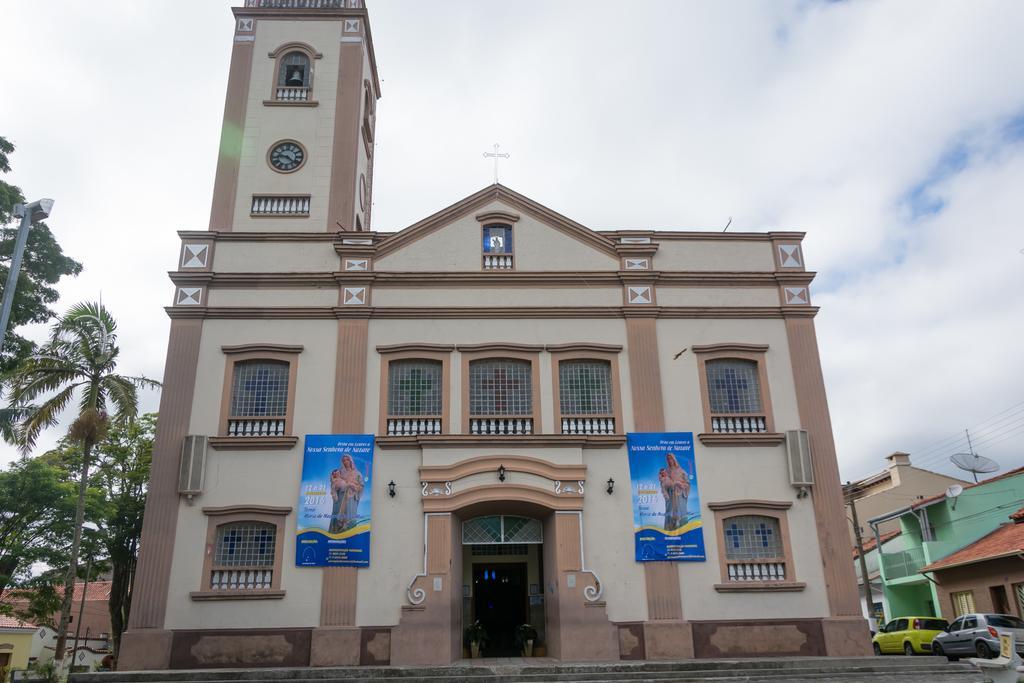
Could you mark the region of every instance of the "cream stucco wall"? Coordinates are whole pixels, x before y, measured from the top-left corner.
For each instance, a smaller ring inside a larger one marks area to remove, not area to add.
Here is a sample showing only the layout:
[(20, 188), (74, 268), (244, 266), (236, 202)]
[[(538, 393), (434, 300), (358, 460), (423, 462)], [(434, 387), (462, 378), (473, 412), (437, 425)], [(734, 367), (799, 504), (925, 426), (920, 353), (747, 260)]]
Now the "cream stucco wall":
[(522, 218), (513, 226), (513, 244), (516, 271), (615, 271), (620, 267), (618, 259), (538, 221), (533, 217), (495, 200), (482, 209), (477, 210), (379, 259), (374, 266), (377, 271), (481, 271), (482, 241), (481, 224), (474, 218), (478, 214), (496, 210), (519, 214)]
[(214, 254), (214, 268), (215, 272), (234, 273), (277, 273), (308, 272), (328, 273), (340, 271), (340, 259), (330, 242), (218, 242)]
[[(258, 231), (281, 232), (322, 230), (326, 220), (331, 171), (338, 75), (340, 61), (342, 20), (335, 19), (310, 21), (257, 21), (251, 80), (247, 105), (233, 229), (237, 231)], [(277, 81), (276, 60), (267, 55), (281, 45), (296, 40), (297, 35), (324, 56), (313, 61), (313, 98), (321, 104), (315, 107), (268, 107), (262, 103), (271, 98)], [(250, 218), (252, 194), (284, 194), (311, 194), (310, 218)], [(284, 174), (276, 172), (267, 164), (266, 155), (272, 144), (283, 139), (295, 139), (306, 148), (307, 159), (303, 167), (292, 173)]]
[(212, 289), (208, 296), (208, 305), (212, 306), (298, 307), (329, 307), (337, 305), (339, 296), (337, 286), (328, 288), (264, 289)]
[(654, 259), (654, 267), (659, 270), (674, 271), (720, 271), (727, 272), (750, 271), (774, 271), (775, 267), (771, 241), (763, 240), (752, 241), (692, 240), (659, 239), (655, 233), (654, 241), (658, 242), (659, 247)]
[(656, 289), (657, 304), (664, 306), (708, 307), (780, 306), (780, 301), (777, 287), (745, 288), (715, 288), (675, 287), (660, 285)]
[(427, 307), (472, 306), (500, 309), (509, 307), (552, 306), (574, 307), (579, 306), (622, 306), (623, 292), (622, 287), (567, 288), (487, 287), (402, 289), (387, 287), (374, 288), (372, 302), (374, 306), (422, 306)]

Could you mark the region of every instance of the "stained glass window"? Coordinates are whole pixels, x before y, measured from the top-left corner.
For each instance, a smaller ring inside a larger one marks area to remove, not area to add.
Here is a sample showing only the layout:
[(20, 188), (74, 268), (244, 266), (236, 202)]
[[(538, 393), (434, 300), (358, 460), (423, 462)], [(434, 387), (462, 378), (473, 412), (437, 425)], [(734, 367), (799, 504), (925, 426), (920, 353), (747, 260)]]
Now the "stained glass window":
[(562, 415), (608, 415), (612, 414), (611, 366), (609, 361), (583, 359), (560, 361), (559, 367), (560, 407)]
[(235, 363), (232, 390), (231, 417), (274, 416), (286, 416), (289, 374), (289, 364), (285, 362), (260, 360)]
[(437, 416), (442, 414), (442, 363), (438, 361), (416, 359), (389, 362), (388, 414), (392, 416)]
[(222, 567), (273, 567), (277, 529), (275, 525), (261, 522), (238, 522), (223, 525), (217, 528), (216, 544), (213, 564)]
[(759, 516), (739, 516), (726, 519), (724, 523), (724, 541), (727, 560), (777, 559), (784, 557), (779, 522), (776, 518)]
[(470, 413), (477, 416), (486, 415), (511, 416), (532, 414), (532, 370), (530, 361), (510, 359), (489, 359), (470, 362)]
[(488, 225), (483, 228), (483, 252), (486, 254), (510, 254), (513, 252), (512, 245), (512, 227), (505, 225)]
[(710, 406), (712, 414), (732, 413), (743, 414), (760, 413), (762, 409), (757, 362), (735, 359), (708, 360), (705, 365)]

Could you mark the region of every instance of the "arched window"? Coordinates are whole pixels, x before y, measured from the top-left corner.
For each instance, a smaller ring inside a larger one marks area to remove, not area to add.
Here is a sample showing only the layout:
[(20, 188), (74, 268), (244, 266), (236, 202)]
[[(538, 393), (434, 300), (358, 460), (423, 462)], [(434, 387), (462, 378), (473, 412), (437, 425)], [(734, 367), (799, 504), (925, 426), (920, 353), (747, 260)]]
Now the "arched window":
[(284, 361), (259, 359), (234, 362), (227, 436), (280, 436), (285, 434), (288, 410), (290, 363)]
[(530, 361), (508, 358), (488, 358), (469, 362), (469, 402), (470, 432), (474, 434), (528, 434), (533, 432), (533, 369)]
[(387, 433), (391, 436), (400, 436), (416, 434), (440, 434), (443, 409), (443, 364), (441, 360), (419, 359), (405, 359), (388, 362)]
[(285, 55), (280, 61), (278, 72), (278, 86), (293, 88), (310, 88), (310, 78), (311, 74), (310, 59), (308, 55), (299, 51), (292, 51)]

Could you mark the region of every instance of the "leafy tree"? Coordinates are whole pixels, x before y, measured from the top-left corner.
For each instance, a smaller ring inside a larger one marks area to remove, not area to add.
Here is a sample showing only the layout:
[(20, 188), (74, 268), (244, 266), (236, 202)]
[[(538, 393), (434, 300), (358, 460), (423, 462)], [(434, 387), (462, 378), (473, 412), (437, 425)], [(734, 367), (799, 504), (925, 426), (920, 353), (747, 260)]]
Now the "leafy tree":
[[(62, 249), (47, 226), (41, 222), (33, 225), (28, 235), (22, 268), (20, 272), (11, 314), (10, 327), (0, 354), (0, 372), (10, 370), (36, 349), (34, 343), (14, 333), (16, 327), (30, 323), (44, 323), (52, 319), (56, 313), (49, 306), (58, 300), (58, 293), (54, 286), (63, 276), (80, 274), (82, 267), (80, 263), (64, 255)], [(25, 201), (20, 189), (0, 179), (0, 287), (6, 281), (18, 226), (13, 214), (14, 205)], [(0, 173), (9, 173), (11, 169), (9, 157), (15, 149), (14, 145), (0, 136)]]
[[(116, 321), (101, 304), (81, 303), (72, 307), (52, 328), (50, 339), (38, 354), (28, 357), (8, 376), (10, 407), (27, 411), (16, 432), (21, 448), (31, 449), (42, 430), (55, 425), (66, 408), (77, 399), (77, 416), (68, 432), (68, 439), (82, 447), (78, 499), (67, 573), (64, 585), (69, 588), (75, 581), (92, 450), (106, 435), (111, 423), (107, 410), (114, 409), (114, 424), (130, 423), (137, 417), (139, 388), (160, 386), (158, 382), (141, 377), (124, 376), (115, 372), (120, 351), (117, 345)], [(63, 660), (73, 591), (65, 589), (54, 659)]]
[(96, 446), (98, 468), (92, 479), (92, 486), (103, 490), (108, 513), (101, 533), (112, 572), (112, 584), (109, 603), (112, 628), (113, 654), (115, 661), (119, 653), (121, 636), (127, 625), (131, 607), (133, 583), (141, 533), (156, 425), (156, 414), (149, 413), (128, 424), (112, 426), (105, 440)]
[[(39, 563), (61, 566), (66, 562), (66, 550), (71, 541), (73, 521), (77, 497), (74, 483), (69, 481), (56, 465), (41, 459), (24, 459), (12, 464), (8, 470), (0, 473), (0, 597), (13, 584), (28, 577), (32, 564)], [(90, 498), (91, 506), (95, 505), (95, 498)]]

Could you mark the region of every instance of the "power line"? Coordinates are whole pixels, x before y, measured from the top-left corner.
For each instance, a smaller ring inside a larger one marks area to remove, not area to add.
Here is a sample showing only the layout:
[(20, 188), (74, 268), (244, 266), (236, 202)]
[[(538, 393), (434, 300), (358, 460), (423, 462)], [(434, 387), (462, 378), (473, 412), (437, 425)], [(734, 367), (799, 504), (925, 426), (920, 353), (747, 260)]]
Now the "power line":
[[(1008, 438), (1024, 433), (1024, 416), (1020, 420), (1003, 426), (991, 432), (987, 432), (984, 436), (973, 440), (975, 447), (988, 448), (997, 443), (1004, 441)], [(917, 458), (917, 465), (932, 464), (940, 460), (944, 460), (957, 452), (963, 452), (962, 450), (952, 448), (949, 450), (938, 452), (925, 458)]]
[[(949, 443), (965, 442), (966, 440), (962, 432), (955, 435), (947, 437), (930, 443), (914, 451), (921, 455), (925, 455), (936, 450), (948, 447)], [(986, 430), (992, 425), (984, 426), (1003, 415), (1012, 411), (1020, 412), (1024, 410), (1024, 400), (987, 418), (968, 428), (977, 432)], [(996, 420), (999, 422), (1004, 420)]]

